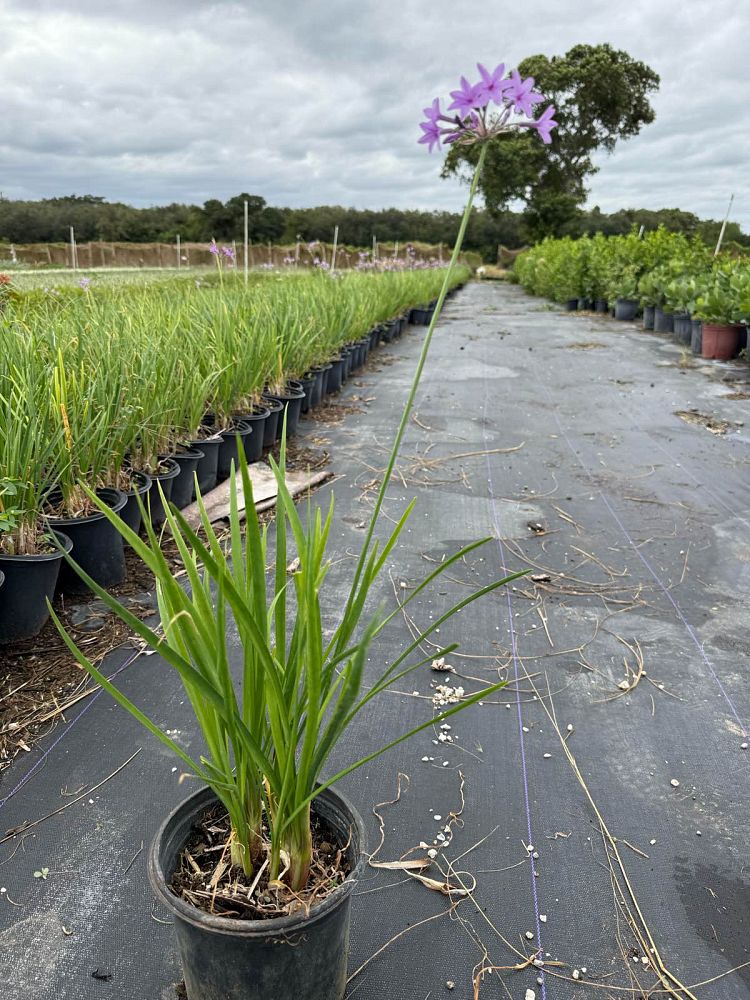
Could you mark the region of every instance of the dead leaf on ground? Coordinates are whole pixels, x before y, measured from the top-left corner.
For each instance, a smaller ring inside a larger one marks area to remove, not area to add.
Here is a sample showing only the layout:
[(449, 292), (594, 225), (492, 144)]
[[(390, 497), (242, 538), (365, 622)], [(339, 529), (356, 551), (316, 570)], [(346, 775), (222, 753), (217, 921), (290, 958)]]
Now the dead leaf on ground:
[(567, 345), (568, 349), (587, 350), (606, 348), (607, 345), (599, 342), (595, 342), (578, 342)]
[(695, 425), (703, 426), (713, 434), (725, 434), (730, 426), (729, 422), (721, 419), (704, 414), (696, 409), (674, 411), (674, 414), (686, 422)]

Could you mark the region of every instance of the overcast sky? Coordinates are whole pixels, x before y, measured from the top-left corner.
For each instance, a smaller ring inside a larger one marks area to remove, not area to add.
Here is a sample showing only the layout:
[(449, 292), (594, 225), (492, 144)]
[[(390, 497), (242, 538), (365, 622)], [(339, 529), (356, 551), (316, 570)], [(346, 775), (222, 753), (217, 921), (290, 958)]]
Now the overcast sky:
[(249, 190), (276, 205), (342, 204), (348, 206), (460, 209), (465, 192), (458, 180), (440, 180), (441, 158), (416, 145), (421, 108), (454, 87), (462, 73), (475, 76), (475, 62), (513, 64), (533, 53), (562, 54), (574, 44), (608, 42), (647, 63), (661, 75), (655, 123), (599, 161), (602, 170), (592, 179), (589, 203), (610, 212), (621, 207), (678, 207), (717, 219), (724, 215), (730, 193), (735, 192), (734, 219), (750, 232), (750, 56), (750, 3), (746, 0), (604, 0), (588, 4), (571, 0), (525, 0), (523, 4), (470, 0), (251, 0), (215, 3), (187, 0), (0, 0), (0, 192), (13, 199), (89, 193), (141, 205), (180, 201), (196, 203)]

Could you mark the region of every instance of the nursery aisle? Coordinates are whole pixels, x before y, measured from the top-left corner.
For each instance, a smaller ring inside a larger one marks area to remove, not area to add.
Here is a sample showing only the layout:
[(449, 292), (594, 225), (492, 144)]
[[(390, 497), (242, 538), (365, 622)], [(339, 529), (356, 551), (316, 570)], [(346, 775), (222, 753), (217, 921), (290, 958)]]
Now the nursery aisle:
[[(531, 567), (531, 575), (466, 610), (435, 636), (437, 643), (461, 642), (449, 673), (420, 669), (353, 726), (331, 766), (362, 755), (430, 714), (438, 684), (473, 691), (501, 676), (509, 686), (441, 728), (429, 729), (346, 780), (342, 786), (366, 819), (372, 852), (381, 838), (374, 805), (384, 825), (376, 863), (437, 851), (430, 887), (393, 868), (369, 869), (354, 897), (350, 994), (362, 1000), (490, 997), (637, 997), (666, 982), (676, 997), (742, 1000), (750, 991), (750, 893), (747, 882), (750, 695), (747, 683), (750, 563), (750, 403), (747, 385), (724, 382), (748, 371), (732, 365), (684, 367), (679, 348), (632, 325), (555, 311), (514, 286), (473, 284), (451, 301), (441, 322), (384, 511), (395, 519), (415, 494), (418, 503), (378, 596), (391, 604), (462, 543), (493, 536), (425, 598), (409, 605), (409, 618), (422, 627), (474, 588), (509, 570)], [(3, 772), (0, 787), (0, 834), (30, 825), (0, 845), (0, 975), (14, 1000), (174, 1000), (180, 976), (170, 928), (152, 899), (144, 871), (145, 850), (162, 817), (192, 788), (171, 756), (104, 694), (75, 706), (53, 733)], [(300, 443), (331, 452), (335, 479), (314, 496), (323, 506), (336, 494), (336, 532), (326, 608), (334, 623), (346, 584), (425, 330), (413, 327), (402, 340), (381, 349), (373, 366), (348, 384), (327, 418), (305, 422)], [(106, 666), (128, 696), (195, 753), (182, 691), (163, 663), (127, 649), (113, 653)], [(379, 637), (369, 664), (370, 676), (411, 637), (406, 616)], [(710, 433), (700, 416), (727, 421), (725, 434)]]

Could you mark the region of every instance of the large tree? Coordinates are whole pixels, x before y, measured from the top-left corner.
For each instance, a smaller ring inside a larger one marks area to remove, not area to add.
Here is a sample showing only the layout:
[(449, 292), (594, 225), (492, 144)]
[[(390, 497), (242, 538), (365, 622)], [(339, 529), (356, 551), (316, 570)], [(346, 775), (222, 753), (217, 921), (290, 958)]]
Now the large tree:
[[(555, 107), (558, 127), (553, 131), (551, 145), (542, 145), (535, 135), (512, 133), (489, 145), (481, 186), (487, 208), (492, 213), (502, 212), (514, 201), (525, 203), (524, 224), (530, 238), (563, 234), (577, 215), (586, 197), (586, 180), (598, 170), (592, 161), (596, 150), (613, 151), (618, 140), (636, 135), (642, 126), (653, 122), (655, 115), (648, 96), (658, 88), (659, 77), (649, 66), (606, 44), (590, 45), (581, 44), (572, 48), (563, 56), (534, 55), (522, 61), (518, 68), (523, 77), (534, 77), (536, 86)], [(478, 147), (453, 146), (444, 165), (444, 177), (475, 165)]]

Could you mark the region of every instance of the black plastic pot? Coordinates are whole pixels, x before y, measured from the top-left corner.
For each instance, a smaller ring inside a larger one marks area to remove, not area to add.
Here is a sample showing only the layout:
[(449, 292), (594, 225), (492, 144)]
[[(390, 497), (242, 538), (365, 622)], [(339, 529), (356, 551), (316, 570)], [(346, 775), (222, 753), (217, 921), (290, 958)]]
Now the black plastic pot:
[[(151, 474), (151, 486), (147, 495), (147, 507), (149, 511), (151, 524), (156, 529), (166, 522), (166, 515), (162, 495), (168, 504), (172, 497), (173, 484), (180, 471), (180, 467), (172, 456), (160, 456), (160, 473)], [(160, 492), (158, 483), (162, 486)]]
[(675, 313), (673, 321), (673, 329), (676, 339), (681, 343), (687, 346), (691, 344), (692, 327), (690, 313)]
[(236, 420), (230, 428), (220, 432), (221, 442), (218, 455), (217, 475), (219, 480), (223, 480), (229, 477), (234, 462), (235, 473), (239, 467), (238, 436), (244, 453), (245, 445), (245, 438), (252, 434), (252, 427), (243, 420)]
[(577, 311), (578, 307), (578, 298), (568, 299), (564, 304), (564, 311)]
[(141, 472), (132, 472), (130, 476), (131, 480), (131, 489), (126, 494), (126, 502), (120, 512), (121, 519), (137, 534), (140, 530), (142, 519), (137, 497), (140, 496), (141, 500), (145, 505), (145, 497), (151, 486), (151, 478), (148, 474)]
[(263, 405), (269, 410), (269, 414), (264, 425), (263, 440), (263, 448), (272, 447), (276, 442), (280, 420), (280, 415), (283, 410), (283, 404), (278, 401), (263, 394), (262, 399)]
[(590, 311), (592, 308), (592, 303), (590, 299), (584, 298), (578, 298), (578, 311)]
[(351, 896), (364, 866), (364, 829), (361, 818), (346, 798), (329, 788), (313, 802), (312, 811), (328, 825), (332, 837), (344, 848), (353, 872), (350, 877), (321, 902), (306, 912), (269, 920), (242, 920), (210, 915), (172, 894), (168, 886), (194, 825), (216, 802), (216, 795), (204, 787), (175, 809), (157, 832), (148, 857), (148, 876), (158, 901), (169, 911), (176, 933), (188, 1000), (341, 1000), (345, 994)]
[(644, 306), (643, 311), (643, 329), (648, 330), (653, 330), (654, 326), (655, 306)]
[(615, 305), (615, 319), (623, 321), (631, 321), (635, 319), (638, 311), (639, 305), (637, 300), (617, 298)]
[[(74, 518), (45, 516), (45, 521), (53, 531), (62, 532), (69, 537), (73, 545), (71, 556), (90, 577), (102, 587), (109, 588), (124, 582), (127, 574), (122, 535), (103, 513), (97, 511), (84, 517)], [(85, 594), (91, 592), (74, 568), (67, 563), (61, 564), (57, 584), (57, 591), (68, 594)], [(116, 514), (120, 512), (126, 504), (127, 494), (115, 488), (101, 488), (95, 492)], [(57, 496), (53, 493), (50, 498), (53, 505)]]
[(661, 307), (655, 307), (654, 328), (655, 332), (668, 333), (672, 333), (674, 329), (674, 313), (665, 312)]
[(305, 375), (299, 380), (304, 393), (304, 397), (302, 401), (301, 410), (301, 414), (307, 414), (315, 404), (313, 401), (313, 395), (317, 379), (316, 374), (310, 373)]
[(188, 446), (173, 456), (179, 467), (178, 475), (173, 480), (170, 501), (179, 509), (186, 507), (192, 500), (194, 493), (194, 479), (199, 462), (204, 456), (204, 452), (195, 446)]
[[(189, 446), (202, 452), (203, 456), (198, 462), (196, 469), (199, 487), (202, 497), (216, 487), (217, 479), (219, 449), (221, 445), (221, 438), (217, 436), (199, 439), (189, 442)], [(196, 493), (193, 489), (193, 499)]]
[[(0, 553), (0, 576), (4, 576), (4, 582), (0, 589), (0, 645), (31, 639), (40, 632), (49, 618), (47, 599), (52, 600), (64, 558), (61, 550), (45, 554), (13, 556)], [(65, 534), (56, 530), (54, 533), (66, 552), (70, 553), (74, 542)]]
[(254, 406), (252, 412), (237, 414), (238, 419), (252, 427), (252, 433), (243, 439), (245, 455), (248, 464), (261, 460), (264, 444), (265, 425), (270, 415), (270, 411), (267, 406)]
[(327, 383), (326, 390), (329, 394), (340, 390), (343, 383), (343, 376), (345, 360), (342, 356), (332, 360)]
[[(290, 385), (284, 393), (270, 394), (266, 398), (273, 399), (281, 403), (286, 412), (286, 433), (287, 439), (293, 436), (297, 433), (302, 401), (304, 397), (304, 390), (294, 388)], [(284, 421), (283, 417), (280, 413), (277, 428), (277, 438), (281, 437)]]
[(427, 326), (431, 322), (434, 311), (434, 307), (418, 307), (411, 310), (410, 317), (410, 322), (415, 325), (422, 325)]
[(606, 314), (608, 311), (608, 305), (607, 300), (601, 299), (597, 299), (594, 304), (596, 313)]
[(327, 380), (327, 374), (332, 366), (328, 365), (318, 367), (310, 373), (315, 375), (309, 403), (309, 408), (315, 408), (320, 404), (325, 393), (325, 384)]
[(695, 319), (691, 319), (691, 352), (695, 355), (700, 355), (702, 352), (702, 336), (703, 324), (701, 320)]

